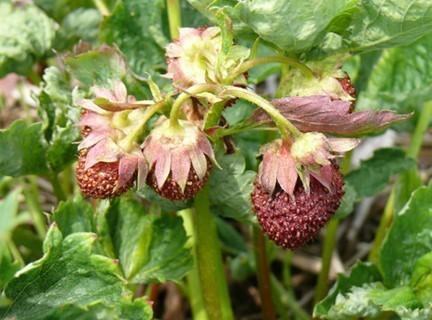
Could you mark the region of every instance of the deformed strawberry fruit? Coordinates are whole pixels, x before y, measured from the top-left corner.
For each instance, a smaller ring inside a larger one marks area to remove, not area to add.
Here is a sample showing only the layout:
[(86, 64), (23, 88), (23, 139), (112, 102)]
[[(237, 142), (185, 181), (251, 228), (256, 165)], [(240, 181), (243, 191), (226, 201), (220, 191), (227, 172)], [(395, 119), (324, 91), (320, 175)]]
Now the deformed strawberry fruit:
[(143, 154), (149, 166), (150, 171), (147, 177), (147, 183), (158, 193), (162, 196), (170, 200), (185, 200), (193, 198), (205, 184), (209, 177), (212, 165), (211, 161), (215, 161), (213, 149), (205, 134), (192, 122), (180, 120), (176, 127), (172, 127), (169, 120), (165, 120), (152, 131), (143, 144)]
[(110, 162), (99, 162), (87, 169), (85, 166), (87, 153), (88, 153), (87, 149), (82, 149), (79, 154), (78, 163), (76, 170), (76, 177), (82, 193), (88, 197), (95, 198), (111, 198), (120, 195), (133, 186), (134, 180), (134, 174), (130, 175), (126, 181), (119, 183), (120, 161)]
[(334, 158), (355, 147), (359, 141), (354, 139), (340, 138), (329, 138), (318, 132), (305, 133), (294, 141), (278, 139), (262, 147), (263, 159), (261, 163), (252, 194), (252, 203), (259, 222), (268, 237), (284, 248), (293, 249), (303, 245), (315, 237), (319, 231), (335, 212), (339, 206), (344, 192), (343, 188), (344, 184), (342, 176), (335, 162)]
[(343, 179), (336, 165), (331, 165), (329, 168), (331, 179), (330, 190), (313, 177), (311, 177), (309, 185), (309, 192), (306, 192), (302, 183), (298, 181), (295, 187), (293, 197), (278, 186), (273, 194), (269, 194), (260, 183), (256, 181), (252, 197), (253, 208), (257, 215), (258, 220), (263, 230), (268, 236), (272, 240), (277, 244), (285, 248), (292, 249), (300, 247), (316, 237), (320, 229), (328, 222), (339, 206), (344, 193), (343, 188)]

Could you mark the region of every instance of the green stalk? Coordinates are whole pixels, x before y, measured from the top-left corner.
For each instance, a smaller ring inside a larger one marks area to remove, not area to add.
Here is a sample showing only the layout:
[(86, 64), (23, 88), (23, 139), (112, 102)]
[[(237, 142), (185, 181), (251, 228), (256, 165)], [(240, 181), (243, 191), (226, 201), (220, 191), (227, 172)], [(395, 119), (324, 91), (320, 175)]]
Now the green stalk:
[(257, 277), (259, 289), (260, 296), (262, 305), (262, 313), (263, 319), (269, 320), (276, 319), (273, 303), (272, 294), (272, 290), (271, 286), (270, 277), (269, 263), (267, 257), (266, 247), (264, 235), (258, 227), (254, 225), (253, 230), (253, 240), (255, 259)]
[(381, 245), (386, 235), (388, 228), (390, 225), (393, 217), (396, 189), (393, 187), (385, 207), (384, 212), (381, 218), (379, 226), (375, 236), (371, 250), (368, 257), (369, 261), (376, 262), (378, 261), (378, 257)]
[(124, 150), (129, 151), (135, 146), (136, 142), (145, 129), (145, 125), (150, 118), (157, 112), (164, 107), (166, 101), (161, 101), (149, 107), (146, 110), (140, 120), (140, 123), (136, 125), (136, 129), (127, 135), (124, 139), (119, 142), (119, 144)]
[[(369, 256), (369, 260), (373, 262), (377, 261), (382, 243), (384, 241), (387, 231), (391, 224), (394, 215), (396, 199), (398, 198), (398, 186), (401, 182), (401, 179), (399, 179), (394, 185), (388, 199), (382, 216), (380, 222)], [(423, 141), (424, 136), (429, 126), (429, 124), (432, 118), (432, 101), (429, 101), (424, 104), (418, 119), (415, 130), (411, 138), (411, 142), (407, 151), (407, 156), (415, 160), (416, 160), (420, 151)]]
[(39, 192), (36, 181), (35, 177), (30, 177), (29, 180), (30, 180), (27, 186), (24, 190), (25, 200), (28, 208), (32, 217), (33, 222), (36, 230), (40, 238), (44, 239), (47, 230), (44, 217), (42, 207), (41, 209), (40, 201), (39, 196), (40, 198)]
[(195, 199), (194, 226), (194, 230), (196, 237), (196, 241), (195, 245), (197, 264), (204, 305), (210, 320), (230, 320), (234, 319), (230, 301), (227, 283), (225, 277), (221, 250), (217, 233), (216, 223), (210, 209), (210, 205), (208, 195), (208, 187), (204, 187), (198, 194)]
[(411, 142), (407, 152), (408, 157), (415, 159), (417, 159), (420, 150), (423, 142), (423, 138), (429, 126), (429, 124), (432, 118), (432, 101), (429, 101), (424, 104), (417, 123), (413, 136), (411, 138)]
[(12, 239), (7, 239), (6, 242), (9, 249), (15, 261), (18, 262), (21, 267), (25, 265), (24, 259), (23, 258), (20, 252), (16, 246)]
[(98, 10), (102, 16), (109, 16), (111, 14), (109, 9), (103, 0), (93, 0), (93, 2), (95, 6)]
[[(318, 278), (315, 294), (314, 302), (315, 304), (322, 300), (326, 295), (328, 291), (329, 283), (328, 279), (331, 266), (331, 262), (334, 249), (336, 244), (337, 232), (339, 224), (339, 219), (331, 219), (326, 228), (326, 231), (321, 259), (322, 264), (320, 272)], [(344, 176), (349, 172), (351, 161), (352, 153), (350, 150), (345, 156), (341, 164), (341, 171)]]
[(193, 222), (193, 209), (186, 209), (178, 213), (183, 219), (186, 232), (189, 238), (187, 244), (191, 246), (193, 255), (194, 263), (193, 267), (187, 276), (188, 292), (188, 296), (192, 310), (193, 318), (195, 320), (208, 320), (208, 316), (204, 307), (204, 301), (200, 284), (199, 271), (198, 273), (196, 252), (195, 248), (196, 244), (196, 235), (194, 231)]
[(62, 201), (66, 200), (66, 196), (63, 190), (59, 179), (57, 174), (53, 172), (48, 176), (49, 181), (50, 181), (53, 188), (53, 192), (56, 197), (58, 201)]
[(178, 39), (179, 35), (179, 31), (181, 24), (181, 14), (180, 1), (178, 0), (167, 0), (167, 9), (169, 24), (171, 39), (174, 40)]
[(180, 115), (182, 105), (194, 95), (206, 92), (214, 92), (217, 90), (217, 86), (213, 84), (198, 84), (188, 88), (186, 92), (181, 93), (176, 99), (173, 104), (171, 108), (170, 115), (170, 123), (171, 127), (175, 128), (179, 126), (178, 119)]
[(227, 97), (234, 96), (243, 99), (255, 104), (264, 110), (272, 119), (275, 123), (281, 133), (282, 137), (286, 138), (289, 136), (296, 138), (300, 137), (302, 135), (300, 131), (287, 119), (269, 102), (265, 99), (258, 95), (246, 89), (241, 88), (233, 86), (225, 86), (223, 92)]
[(305, 77), (310, 78), (314, 77), (313, 71), (308, 67), (304, 64), (301, 63), (297, 60), (293, 58), (282, 56), (269, 56), (265, 57), (261, 57), (255, 58), (244, 63), (239, 66), (234, 75), (230, 76), (225, 83), (230, 83), (240, 75), (246, 72), (250, 69), (261, 64), (274, 63), (280, 63), (294, 67), (298, 69), (302, 72)]
[(326, 296), (328, 289), (328, 281), (329, 271), (331, 266), (331, 262), (333, 251), (335, 247), (338, 225), (339, 227), (339, 219), (333, 219), (327, 224), (323, 248), (323, 252), (321, 258), (322, 264), (320, 272), (318, 278), (318, 282), (316, 288), (315, 297), (314, 302), (315, 304), (322, 300)]

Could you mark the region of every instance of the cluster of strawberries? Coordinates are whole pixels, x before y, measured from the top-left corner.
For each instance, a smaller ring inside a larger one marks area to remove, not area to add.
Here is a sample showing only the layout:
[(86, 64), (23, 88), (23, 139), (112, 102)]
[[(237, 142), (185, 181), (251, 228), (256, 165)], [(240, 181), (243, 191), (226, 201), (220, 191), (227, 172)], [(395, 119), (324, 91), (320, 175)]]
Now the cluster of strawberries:
[[(207, 182), (212, 167), (216, 162), (212, 146), (202, 126), (206, 110), (214, 103), (230, 104), (235, 95), (219, 96), (225, 86), (233, 85), (247, 90), (245, 73), (241, 66), (251, 59), (249, 49), (233, 44), (229, 52), (222, 52), (222, 40), (220, 28), (213, 27), (197, 29), (185, 28), (181, 30), (180, 38), (167, 46), (168, 77), (172, 79), (174, 86), (184, 99), (182, 119), (173, 118), (177, 113), (172, 113), (169, 119), (161, 115), (142, 143), (138, 140), (143, 136), (143, 119), (148, 118), (152, 105), (143, 106), (133, 97), (128, 95), (124, 83), (114, 80), (110, 88), (93, 87), (94, 99), (86, 99), (81, 102), (83, 110), (80, 123), (82, 138), (79, 148), (79, 158), (76, 174), (82, 193), (93, 198), (108, 198), (118, 196), (133, 186), (136, 180), (139, 188), (146, 183), (163, 197), (172, 200), (184, 200), (193, 198)], [(357, 145), (359, 140), (345, 137), (372, 129), (381, 129), (393, 122), (403, 120), (405, 116), (399, 116), (387, 111), (377, 112), (352, 112), (355, 99), (355, 91), (348, 76), (336, 67), (330, 72), (315, 74), (306, 86), (304, 95), (295, 90), (293, 96), (271, 101), (274, 111), (298, 129), (298, 135), (281, 134), (281, 138), (262, 147), (262, 158), (251, 199), (260, 224), (269, 238), (285, 248), (297, 248), (313, 238), (332, 216), (339, 206), (344, 193), (344, 182), (335, 160)], [(257, 112), (254, 119), (258, 122), (266, 123), (271, 120), (266, 112)], [(200, 110), (191, 116), (187, 108), (197, 104)], [(202, 86), (204, 90), (192, 91), (196, 86)]]

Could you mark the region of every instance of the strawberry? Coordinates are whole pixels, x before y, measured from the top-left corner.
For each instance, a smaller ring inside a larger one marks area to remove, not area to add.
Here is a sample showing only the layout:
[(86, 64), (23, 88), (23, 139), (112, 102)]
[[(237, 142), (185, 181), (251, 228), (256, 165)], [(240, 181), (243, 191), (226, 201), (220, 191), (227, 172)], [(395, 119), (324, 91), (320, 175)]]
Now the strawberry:
[(154, 128), (143, 144), (143, 154), (148, 164), (151, 169), (147, 178), (147, 183), (158, 193), (162, 196), (170, 200), (184, 200), (193, 198), (196, 194), (204, 185), (208, 179), (212, 165), (211, 161), (215, 162), (213, 150), (211, 145), (206, 136), (193, 122), (181, 120), (179, 122), (179, 126), (174, 128), (170, 126), (170, 120), (165, 120), (155, 128)]
[(133, 186), (135, 175), (130, 176), (126, 182), (120, 185), (119, 182), (119, 169), (120, 163), (119, 161), (111, 162), (99, 162), (87, 169), (85, 167), (86, 157), (88, 153), (88, 149), (84, 149), (79, 152), (78, 164), (76, 170), (76, 177), (82, 193), (87, 197), (96, 198), (109, 198), (117, 196), (123, 193)]
[(322, 227), (328, 222), (339, 206), (344, 193), (343, 188), (343, 179), (336, 165), (332, 164), (330, 168), (332, 178), (330, 185), (331, 189), (329, 190), (315, 178), (311, 177), (309, 188), (309, 192), (306, 192), (304, 186), (299, 181), (296, 185), (292, 196), (279, 187), (276, 188), (273, 194), (268, 193), (258, 180), (256, 181), (252, 195), (253, 208), (257, 215), (258, 220), (263, 230), (268, 236), (272, 240), (277, 244), (285, 248), (292, 249), (300, 247), (316, 237)]

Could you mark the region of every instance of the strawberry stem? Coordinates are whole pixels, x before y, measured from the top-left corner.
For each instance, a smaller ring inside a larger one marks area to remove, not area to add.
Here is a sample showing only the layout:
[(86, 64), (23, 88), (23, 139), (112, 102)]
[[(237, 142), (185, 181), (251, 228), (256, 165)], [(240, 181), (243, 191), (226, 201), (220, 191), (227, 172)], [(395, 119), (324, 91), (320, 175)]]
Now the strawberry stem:
[(195, 252), (197, 265), (204, 305), (210, 320), (234, 320), (227, 284), (225, 277), (221, 250), (214, 216), (210, 210), (210, 205), (208, 195), (208, 187), (204, 187), (198, 194), (195, 199), (195, 211), (193, 216), (195, 235)]
[(127, 152), (129, 152), (134, 147), (142, 133), (145, 128), (145, 125), (150, 118), (157, 112), (162, 108), (165, 106), (166, 101), (164, 100), (153, 105), (147, 109), (140, 120), (140, 123), (137, 125), (135, 130), (130, 133), (123, 139), (119, 142), (119, 145)]
[(179, 0), (167, 0), (167, 11), (169, 23), (170, 33), (171, 39), (174, 40), (178, 39), (179, 35), (179, 31), (181, 24), (181, 15), (180, 4)]
[(231, 76), (226, 79), (226, 83), (232, 83), (237, 77), (258, 65), (270, 63), (280, 63), (291, 66), (298, 69), (302, 72), (305, 77), (310, 78), (314, 77), (313, 71), (306, 65), (301, 63), (297, 60), (293, 58), (282, 56), (269, 56), (265, 57), (260, 57), (249, 60), (240, 65), (234, 72), (232, 76)]
[(223, 91), (223, 95), (230, 97), (234, 96), (248, 101), (255, 104), (267, 112), (274, 122), (278, 128), (281, 134), (284, 139), (288, 139), (289, 137), (298, 138), (303, 134), (287, 119), (269, 102), (265, 99), (251, 91), (241, 88), (233, 86), (226, 86)]
[[(314, 302), (315, 304), (322, 300), (326, 295), (328, 290), (329, 282), (329, 272), (331, 267), (331, 263), (334, 249), (336, 245), (337, 236), (337, 232), (339, 224), (339, 219), (333, 218), (328, 224), (326, 228), (325, 236), (322, 254), (321, 259), (322, 264), (317, 283)], [(352, 151), (348, 151), (342, 161), (341, 166), (341, 171), (344, 176), (349, 172), (351, 164)]]
[(260, 296), (262, 305), (262, 313), (263, 319), (269, 320), (276, 319), (273, 303), (271, 282), (270, 279), (270, 274), (269, 265), (267, 257), (265, 238), (261, 230), (257, 226), (253, 226), (253, 241), (255, 257), (256, 270)]
[(184, 92), (179, 95), (174, 102), (171, 109), (170, 114), (170, 126), (174, 128), (179, 126), (178, 118), (180, 117), (181, 109), (182, 105), (187, 101), (194, 95), (206, 92), (215, 92), (218, 87), (214, 84), (198, 84), (189, 88)]

